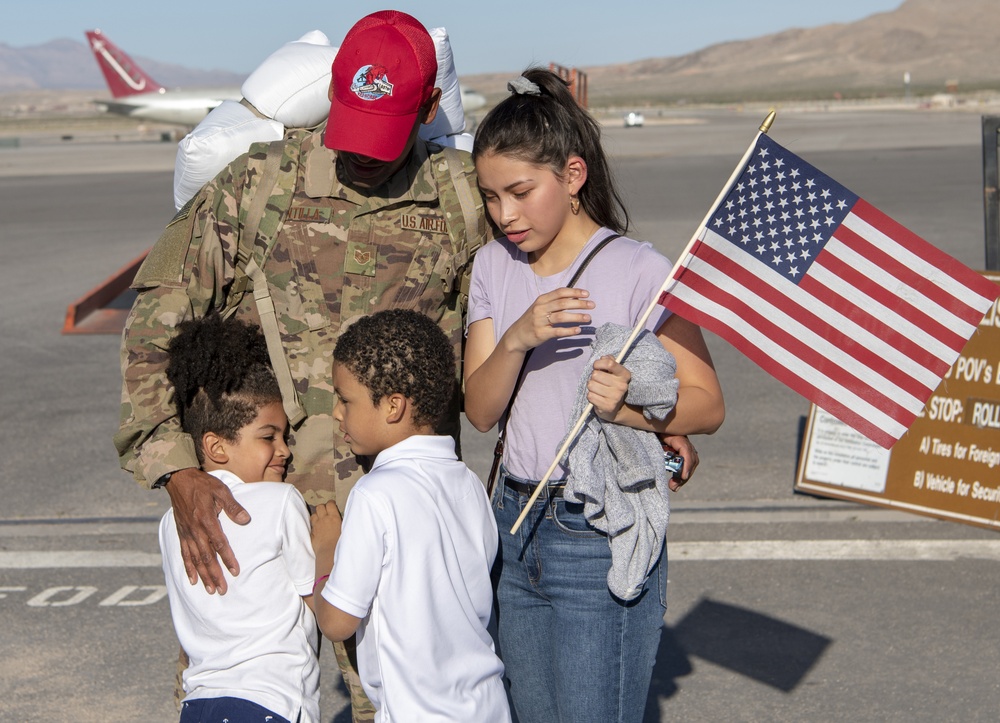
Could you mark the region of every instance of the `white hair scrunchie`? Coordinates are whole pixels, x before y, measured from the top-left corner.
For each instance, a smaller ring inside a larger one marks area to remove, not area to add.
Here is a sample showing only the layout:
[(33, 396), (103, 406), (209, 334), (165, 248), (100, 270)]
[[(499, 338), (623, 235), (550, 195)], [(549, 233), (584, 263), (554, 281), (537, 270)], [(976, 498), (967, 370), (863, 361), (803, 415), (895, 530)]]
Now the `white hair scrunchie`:
[(522, 76), (518, 76), (507, 83), (507, 89), (511, 92), (518, 95), (526, 95), (541, 96), (541, 90), (537, 84)]

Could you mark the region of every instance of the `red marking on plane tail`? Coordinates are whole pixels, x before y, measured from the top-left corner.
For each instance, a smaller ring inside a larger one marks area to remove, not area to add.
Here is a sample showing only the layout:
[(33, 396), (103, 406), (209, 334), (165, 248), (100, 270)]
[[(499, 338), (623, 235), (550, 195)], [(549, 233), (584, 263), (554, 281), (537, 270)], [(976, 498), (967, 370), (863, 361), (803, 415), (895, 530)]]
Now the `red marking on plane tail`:
[(85, 31), (88, 41), (113, 97), (117, 98), (160, 91), (164, 88), (148, 75), (124, 52), (103, 35), (100, 30)]

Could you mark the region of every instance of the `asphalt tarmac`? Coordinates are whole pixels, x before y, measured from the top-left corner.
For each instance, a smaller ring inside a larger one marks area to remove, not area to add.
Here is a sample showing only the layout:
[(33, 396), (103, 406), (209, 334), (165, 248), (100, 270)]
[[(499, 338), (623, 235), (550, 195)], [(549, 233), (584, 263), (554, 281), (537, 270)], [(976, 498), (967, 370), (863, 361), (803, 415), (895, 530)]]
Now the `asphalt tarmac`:
[[(695, 478), (671, 499), (669, 606), (646, 720), (740, 721), (993, 721), (1000, 702), (996, 569), (1000, 540), (993, 531), (850, 503), (795, 494), (792, 489), (807, 401), (778, 383), (718, 338), (707, 336), (727, 399), (727, 420), (717, 435), (695, 438), (702, 462)], [(0, 631), (0, 711), (16, 721), (77, 721), (171, 720), (175, 645), (158, 560), (155, 523), (168, 504), (164, 494), (140, 490), (118, 467), (110, 440), (117, 426), (119, 387), (118, 338), (60, 334), (66, 306), (147, 249), (172, 215), (173, 144), (152, 140), (25, 137), (18, 148), (0, 147), (0, 226), (5, 274), (0, 289), (0, 384), (2, 388), (0, 479), (0, 605), (5, 623)], [(973, 112), (913, 111), (780, 112), (771, 136), (931, 242), (977, 270), (984, 264), (980, 114)], [(668, 256), (677, 256), (699, 224), (763, 119), (764, 110), (692, 110), (647, 118), (645, 128), (606, 127), (606, 139), (634, 221), (633, 236), (649, 240)], [(323, 721), (349, 721), (329, 647), (323, 661)], [(463, 442), (469, 464), (485, 476), (494, 439), (467, 427)], [(846, 542), (817, 554), (819, 540)], [(947, 544), (947, 553), (928, 553), (932, 541)]]

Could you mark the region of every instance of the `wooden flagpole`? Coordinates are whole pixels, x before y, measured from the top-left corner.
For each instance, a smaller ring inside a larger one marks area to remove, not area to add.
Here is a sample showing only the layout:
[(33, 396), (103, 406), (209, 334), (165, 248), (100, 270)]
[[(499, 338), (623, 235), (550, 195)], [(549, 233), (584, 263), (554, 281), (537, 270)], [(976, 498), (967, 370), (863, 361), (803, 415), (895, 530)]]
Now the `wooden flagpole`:
[[(675, 275), (679, 270), (684, 260), (718, 206), (727, 195), (752, 154), (760, 135), (768, 132), (776, 117), (776, 111), (771, 110), (760, 126), (758, 131), (739, 163), (694, 234), (680, 255), (667, 279), (634, 327), (630, 335), (616, 358), (616, 362), (620, 364), (645, 325), (649, 317), (658, 304), (661, 297), (673, 284)], [(589, 402), (570, 432), (544, 476), (537, 485), (527, 503), (509, 532), (515, 534), (530, 510), (587, 420), (594, 407)]]

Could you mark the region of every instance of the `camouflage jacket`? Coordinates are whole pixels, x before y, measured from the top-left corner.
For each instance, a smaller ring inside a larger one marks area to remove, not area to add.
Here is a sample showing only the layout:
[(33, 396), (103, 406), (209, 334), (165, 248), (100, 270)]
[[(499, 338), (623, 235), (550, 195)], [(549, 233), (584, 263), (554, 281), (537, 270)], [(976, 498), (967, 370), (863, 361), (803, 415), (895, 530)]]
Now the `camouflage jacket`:
[[(287, 477), (312, 505), (335, 499), (342, 508), (360, 470), (333, 419), (332, 351), (341, 329), (357, 317), (388, 308), (413, 308), (435, 319), (449, 335), (460, 359), (463, 324), (456, 279), (468, 256), (456, 249), (449, 235), (449, 220), (463, 214), (452, 182), (447, 181), (440, 148), (417, 141), (410, 163), (372, 194), (340, 183), (335, 170), (335, 152), (323, 147), (321, 131), (303, 138), (294, 194), (263, 268), (275, 309), (286, 358), (306, 419), (292, 430), (289, 444), (293, 455)], [(256, 147), (230, 164), (191, 201), (170, 224), (187, 222), (190, 231), (179, 240), (165, 231), (132, 283), (138, 294), (126, 324), (121, 354), (123, 381), (120, 428), (114, 439), (122, 467), (147, 486), (167, 472), (198, 465), (193, 440), (180, 429), (173, 402), (173, 392), (165, 376), (167, 346), (178, 323), (224, 307), (235, 273), (234, 260), (239, 243), (242, 191), (262, 165), (264, 152)], [(482, 210), (468, 240), (473, 248), (493, 237)], [(255, 324), (258, 320), (252, 293), (244, 296), (235, 313)], [(469, 155), (463, 154), (464, 170), (471, 183), (477, 207), (482, 208)], [(458, 400), (449, 430), (458, 435)]]

